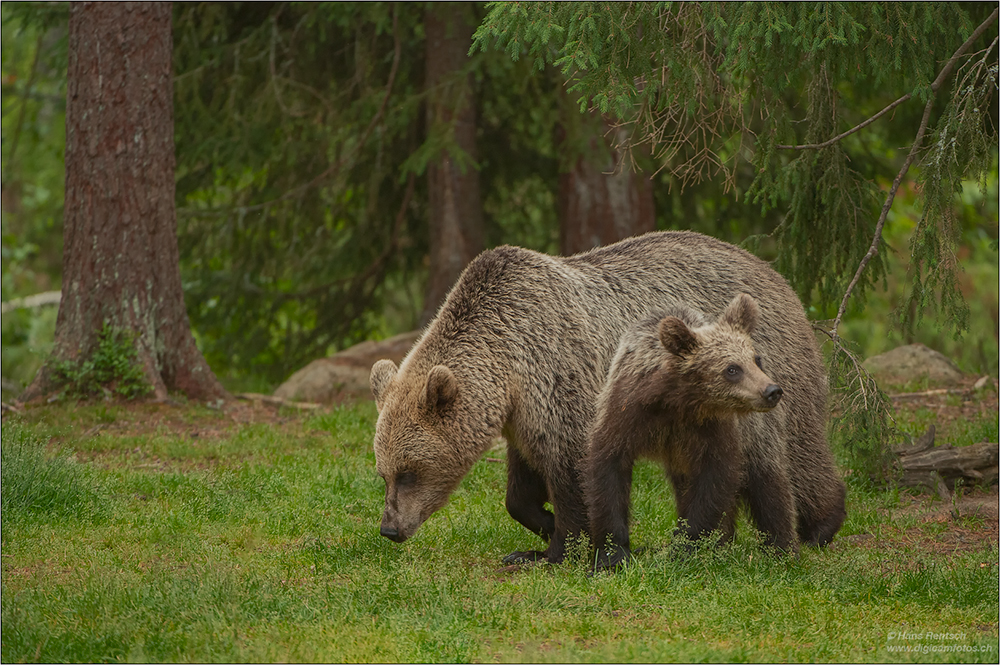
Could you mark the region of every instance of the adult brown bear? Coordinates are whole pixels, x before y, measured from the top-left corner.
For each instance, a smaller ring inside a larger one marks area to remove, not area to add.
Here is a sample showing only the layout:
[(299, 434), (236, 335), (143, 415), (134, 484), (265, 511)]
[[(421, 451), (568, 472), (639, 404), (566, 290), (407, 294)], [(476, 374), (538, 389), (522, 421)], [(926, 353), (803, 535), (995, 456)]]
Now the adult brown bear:
[[(380, 534), (399, 543), (409, 538), (430, 515), (441, 507), (474, 463), (501, 433), (508, 442), (507, 510), (514, 519), (550, 543), (545, 551), (514, 552), (507, 562), (545, 557), (553, 563), (563, 560), (567, 540), (587, 531), (588, 519), (582, 484), (586, 436), (595, 412), (595, 402), (623, 332), (654, 309), (686, 304), (714, 318), (740, 293), (748, 293), (759, 303), (760, 320), (752, 340), (793, 405), (779, 432), (790, 457), (806, 460), (802, 477), (791, 477), (781, 464), (767, 470), (776, 496), (784, 500), (828, 486), (815, 480), (833, 473), (824, 427), (827, 384), (815, 339), (799, 301), (784, 279), (760, 259), (730, 244), (692, 232), (657, 232), (569, 257), (554, 257), (507, 245), (483, 252), (466, 268), (435, 317), (399, 367), (385, 359), (372, 366), (371, 383), (379, 413), (374, 442), (376, 469), (387, 485)], [(799, 509), (798, 535), (807, 541), (822, 516)], [(820, 506), (843, 501), (843, 493), (812, 502)]]

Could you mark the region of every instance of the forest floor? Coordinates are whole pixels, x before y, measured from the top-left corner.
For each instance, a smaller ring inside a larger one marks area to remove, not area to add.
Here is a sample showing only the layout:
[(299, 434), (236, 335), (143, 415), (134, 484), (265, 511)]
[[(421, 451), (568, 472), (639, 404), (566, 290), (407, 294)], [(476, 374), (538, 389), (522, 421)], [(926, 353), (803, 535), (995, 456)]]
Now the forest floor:
[[(183, 403), (60, 402), (5, 412), (3, 430), (2, 661), (9, 662), (195, 661), (406, 662), (934, 661), (997, 661), (998, 487), (961, 487), (947, 502), (928, 492), (875, 487), (849, 479), (848, 519), (827, 550), (804, 549), (795, 560), (762, 556), (752, 529), (741, 526), (734, 545), (679, 559), (671, 554), (670, 534), (676, 519), (662, 471), (646, 461), (636, 466), (633, 489), (633, 541), (648, 550), (620, 575), (589, 577), (585, 558), (554, 567), (502, 568), (502, 555), (542, 544), (507, 517), (502, 503), (505, 450), (500, 445), (473, 467), (447, 504), (402, 546), (377, 535), (385, 489), (375, 473), (371, 444), (377, 415), (372, 403), (313, 409), (277, 405), (259, 397), (232, 401), (219, 410)], [(981, 390), (911, 396), (895, 400), (899, 428), (914, 436), (935, 424), (938, 444), (966, 445), (996, 437), (997, 393)]]

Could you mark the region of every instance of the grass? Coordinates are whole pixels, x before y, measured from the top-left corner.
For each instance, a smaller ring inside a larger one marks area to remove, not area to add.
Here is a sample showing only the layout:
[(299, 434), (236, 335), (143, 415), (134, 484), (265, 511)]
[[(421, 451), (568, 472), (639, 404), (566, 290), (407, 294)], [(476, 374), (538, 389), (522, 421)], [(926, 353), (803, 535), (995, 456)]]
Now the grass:
[[(776, 661), (997, 662), (998, 553), (995, 541), (951, 553), (918, 545), (938, 538), (941, 525), (888, 516), (908, 495), (852, 486), (848, 519), (834, 548), (804, 551), (798, 559), (779, 559), (762, 552), (744, 520), (734, 546), (678, 558), (667, 545), (676, 514), (662, 473), (648, 463), (636, 468), (633, 541), (650, 549), (622, 574), (589, 577), (582, 558), (557, 567), (535, 566), (512, 572), (499, 567), (503, 554), (541, 544), (507, 516), (503, 508), (504, 470), (502, 449), (492, 451), (474, 467), (450, 501), (408, 542), (399, 546), (377, 535), (383, 495), (371, 448), (375, 412), (370, 403), (306, 416), (283, 412), (260, 421), (192, 406), (71, 404), (33, 409), (3, 425), (2, 661), (7, 662), (203, 661), (554, 662), (577, 661)], [(872, 534), (876, 546), (865, 546), (857, 534)], [(914, 647), (928, 653), (889, 651), (889, 647)], [(948, 646), (981, 651), (931, 651)], [(929, 632), (945, 638), (912, 637)]]

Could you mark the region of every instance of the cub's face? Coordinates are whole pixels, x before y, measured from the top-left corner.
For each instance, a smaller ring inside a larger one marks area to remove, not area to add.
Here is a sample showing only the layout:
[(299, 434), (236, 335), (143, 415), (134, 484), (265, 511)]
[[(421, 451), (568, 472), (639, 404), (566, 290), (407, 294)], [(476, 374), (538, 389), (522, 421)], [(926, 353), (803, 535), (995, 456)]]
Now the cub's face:
[(759, 317), (757, 305), (749, 295), (742, 294), (734, 299), (715, 323), (691, 330), (681, 319), (669, 316), (660, 321), (659, 334), (663, 347), (674, 356), (673, 369), (688, 388), (693, 405), (706, 417), (722, 413), (766, 412), (776, 407), (782, 396), (782, 390), (764, 371), (760, 356), (756, 354), (751, 338)]
[(379, 413), (374, 441), (377, 473), (386, 483), (386, 496), (380, 531), (381, 535), (400, 543), (412, 536), (427, 518), (444, 505), (471, 465), (466, 463), (460, 454), (460, 435), (454, 419), (460, 402), (458, 382), (447, 366), (436, 366), (427, 374), (417, 377), (401, 375), (393, 362), (384, 359), (372, 366), (371, 383)]

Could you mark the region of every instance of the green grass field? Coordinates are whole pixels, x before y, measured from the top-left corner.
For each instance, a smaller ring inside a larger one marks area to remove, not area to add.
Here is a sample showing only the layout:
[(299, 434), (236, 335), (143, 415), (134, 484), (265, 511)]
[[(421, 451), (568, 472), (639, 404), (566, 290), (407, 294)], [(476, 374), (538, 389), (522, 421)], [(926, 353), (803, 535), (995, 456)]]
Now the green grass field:
[(848, 520), (831, 549), (804, 549), (798, 559), (776, 558), (761, 551), (744, 519), (735, 545), (679, 558), (668, 546), (675, 515), (668, 486), (657, 468), (644, 462), (635, 473), (633, 542), (648, 548), (623, 574), (589, 577), (582, 557), (563, 565), (504, 570), (499, 560), (510, 551), (542, 545), (504, 512), (505, 465), (502, 445), (478, 462), (448, 504), (402, 546), (378, 536), (384, 488), (375, 473), (371, 444), (376, 414), (371, 403), (305, 415), (243, 406), (222, 413), (195, 406), (70, 404), (35, 408), (5, 420), (2, 432), (2, 658), (3, 662), (204, 661), (562, 662), (569, 661), (775, 661), (998, 662), (998, 578), (995, 510), (987, 521), (972, 513), (944, 523), (897, 511), (905, 505), (945, 510), (931, 498), (850, 486)]

